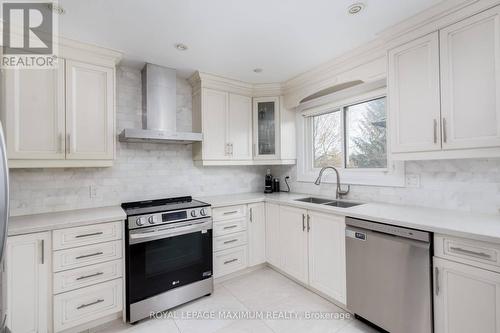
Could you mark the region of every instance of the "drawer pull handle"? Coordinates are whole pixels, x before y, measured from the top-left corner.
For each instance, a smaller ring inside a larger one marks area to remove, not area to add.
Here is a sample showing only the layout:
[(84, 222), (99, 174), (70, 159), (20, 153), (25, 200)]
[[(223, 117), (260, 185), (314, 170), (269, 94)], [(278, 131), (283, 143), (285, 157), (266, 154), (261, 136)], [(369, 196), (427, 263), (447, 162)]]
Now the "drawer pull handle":
[(231, 229), (238, 227), (238, 225), (230, 225), (232, 226), (228, 226), (224, 227), (224, 230)]
[(84, 258), (96, 256), (104, 254), (103, 252), (97, 252), (95, 253), (90, 254), (86, 255), (82, 255), (75, 258), (77, 259), (82, 259)]
[(224, 265), (232, 263), (238, 261), (238, 259), (232, 259), (227, 261), (226, 262), (225, 260)]
[(446, 118), (443, 117), (442, 120), (442, 126), (443, 130), (442, 128), (443, 142), (446, 143), (447, 143), (447, 129)]
[(450, 247), (450, 250), (468, 255), (476, 256), (481, 258), (490, 259), (491, 259), (491, 255), (488, 254), (483, 252), (477, 252), (468, 250), (458, 247)]
[(83, 280), (85, 279), (94, 277), (99, 276), (105, 274), (102, 272), (97, 272), (97, 273), (89, 275), (79, 276), (81, 277), (76, 278), (77, 282), (79, 280)]
[(433, 129), (433, 140), (434, 144), (437, 144), (437, 121), (435, 118), (433, 121), (434, 126)]
[(94, 236), (101, 235), (104, 233), (102, 232), (96, 232), (94, 233), (84, 234), (75, 236), (75, 238), (81, 238)]
[(238, 239), (232, 239), (234, 240), (225, 241), (224, 244), (228, 244), (233, 243), (238, 241)]
[(440, 291), (439, 280), (439, 268), (437, 267), (435, 267), (435, 295), (438, 296)]
[(238, 211), (232, 211), (228, 212), (224, 212), (223, 215), (229, 215), (238, 213)]
[(78, 310), (94, 305), (104, 302), (104, 300), (103, 299), (99, 299), (95, 301), (90, 303), (84, 304), (81, 305), (77, 307), (77, 311)]

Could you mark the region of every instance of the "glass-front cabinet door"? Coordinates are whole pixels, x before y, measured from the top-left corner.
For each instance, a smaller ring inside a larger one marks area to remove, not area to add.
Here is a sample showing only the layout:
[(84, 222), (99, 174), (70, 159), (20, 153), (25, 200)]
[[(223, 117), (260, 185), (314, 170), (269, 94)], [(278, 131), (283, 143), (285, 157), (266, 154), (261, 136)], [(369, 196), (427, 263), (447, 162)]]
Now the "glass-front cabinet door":
[(279, 143), (279, 111), (280, 109), (278, 97), (266, 97), (264, 98), (254, 98), (253, 116), (254, 118), (254, 159), (278, 159)]

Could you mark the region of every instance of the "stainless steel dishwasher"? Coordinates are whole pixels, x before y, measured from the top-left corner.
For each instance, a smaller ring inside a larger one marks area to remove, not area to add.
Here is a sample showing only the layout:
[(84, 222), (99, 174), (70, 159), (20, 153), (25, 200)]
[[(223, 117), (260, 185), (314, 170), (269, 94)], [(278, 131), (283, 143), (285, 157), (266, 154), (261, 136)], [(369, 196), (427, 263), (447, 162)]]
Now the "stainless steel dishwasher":
[(347, 308), (358, 316), (392, 333), (433, 333), (432, 306), (432, 283), (431, 234), (427, 232), (351, 218), (347, 217), (346, 222), (346, 254), (347, 276)]

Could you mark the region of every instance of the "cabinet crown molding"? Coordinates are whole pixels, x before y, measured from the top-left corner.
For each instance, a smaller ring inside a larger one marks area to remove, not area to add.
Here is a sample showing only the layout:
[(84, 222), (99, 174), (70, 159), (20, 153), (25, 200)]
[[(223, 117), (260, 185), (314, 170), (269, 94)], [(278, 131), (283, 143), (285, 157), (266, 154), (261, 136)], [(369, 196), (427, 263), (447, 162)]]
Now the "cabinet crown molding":
[(193, 89), (193, 93), (194, 93), (202, 88), (206, 88), (225, 91), (251, 97), (259, 97), (278, 96), (283, 94), (282, 83), (249, 83), (212, 74), (196, 71), (188, 80)]

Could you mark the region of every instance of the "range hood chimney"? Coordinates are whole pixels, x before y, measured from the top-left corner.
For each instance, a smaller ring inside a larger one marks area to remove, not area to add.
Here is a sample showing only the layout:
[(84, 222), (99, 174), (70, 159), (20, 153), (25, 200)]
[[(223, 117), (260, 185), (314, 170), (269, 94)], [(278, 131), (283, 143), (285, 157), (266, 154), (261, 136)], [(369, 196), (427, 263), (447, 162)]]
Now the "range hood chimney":
[(176, 70), (147, 63), (141, 71), (142, 79), (142, 129), (124, 129), (119, 136), (119, 140), (123, 142), (176, 143), (187, 144), (202, 141), (202, 133), (181, 132), (177, 132), (176, 125)]

